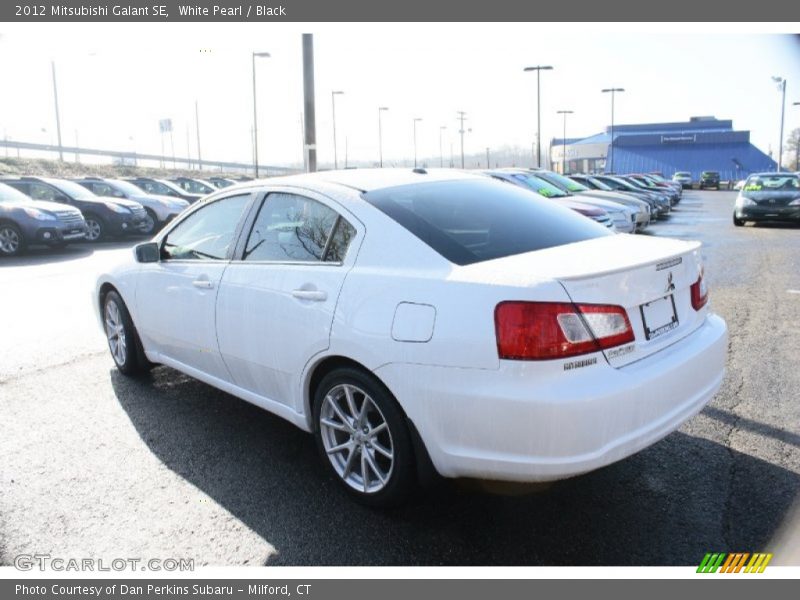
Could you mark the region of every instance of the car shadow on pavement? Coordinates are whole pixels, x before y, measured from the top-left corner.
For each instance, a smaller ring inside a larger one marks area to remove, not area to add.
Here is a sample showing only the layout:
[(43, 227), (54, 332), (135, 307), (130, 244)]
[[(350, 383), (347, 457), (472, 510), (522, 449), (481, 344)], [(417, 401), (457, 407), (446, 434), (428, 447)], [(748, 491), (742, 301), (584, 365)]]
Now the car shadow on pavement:
[(206, 494), (278, 550), (267, 564), (280, 565), (697, 565), (708, 551), (769, 551), (769, 543), (800, 490), (800, 475), (703, 438), (678, 432), (633, 457), (589, 474), (548, 485), (498, 486), (504, 493), (481, 491), (489, 486), (472, 482), (444, 481), (416, 497), (408, 506), (390, 511), (368, 509), (352, 502), (321, 465), (311, 436), (279, 418), (173, 370), (159, 366), (147, 378), (129, 379), (112, 370), (111, 379), (116, 396), (143, 441), (163, 464)]

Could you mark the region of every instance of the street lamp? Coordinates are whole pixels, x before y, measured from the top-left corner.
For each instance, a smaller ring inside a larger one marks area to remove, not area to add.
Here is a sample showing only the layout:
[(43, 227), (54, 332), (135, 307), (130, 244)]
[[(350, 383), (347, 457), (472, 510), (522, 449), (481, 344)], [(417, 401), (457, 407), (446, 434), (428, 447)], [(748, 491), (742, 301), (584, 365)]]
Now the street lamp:
[(461, 166), (463, 170), (465, 166), (464, 151), (464, 135), (465, 131), (464, 126), (464, 122), (466, 119), (466, 112), (462, 111), (457, 111), (460, 127), (459, 131), (460, 137)]
[(537, 128), (536, 141), (537, 145), (536, 166), (540, 168), (541, 166), (541, 120), (540, 87), (540, 72), (543, 70), (552, 70), (553, 66), (543, 66), (533, 66), (524, 68), (524, 72), (536, 71), (537, 75)]
[(571, 110), (558, 110), (557, 114), (563, 114), (563, 126), (562, 149), (562, 175), (566, 175), (566, 119), (568, 114), (572, 114), (575, 112)]
[(340, 95), (345, 93), (342, 91), (331, 91), (332, 101), (333, 128), (334, 159), (334, 168), (338, 169), (337, 145), (336, 140), (336, 131), (335, 108), (335, 99), (336, 95)]
[(414, 168), (417, 168), (417, 144), (416, 129), (417, 123), (423, 119), (421, 118), (413, 118), (413, 130), (414, 152)]
[(270, 54), (267, 52), (252, 52), (252, 67), (253, 89), (253, 125), (254, 147), (254, 172), (255, 178), (258, 178), (258, 171), (259, 167), (258, 160), (258, 145), (257, 122), (256, 82), (256, 71), (255, 66), (256, 58), (269, 58)]
[(442, 134), (443, 130), (447, 129), (447, 126), (443, 125), (444, 126), (440, 126), (439, 139), (440, 161), (440, 168), (443, 168), (443, 160), (442, 139)]
[(781, 108), (780, 133), (778, 148), (778, 160), (776, 170), (779, 173), (782, 169), (782, 160), (783, 138), (784, 126), (785, 104), (786, 79), (778, 76), (772, 76), (772, 80), (777, 84), (777, 88), (782, 92)]
[(382, 112), (390, 110), (388, 107), (378, 107), (378, 123), (379, 145), (379, 165), (382, 169), (383, 166), (382, 153), (382, 124), (381, 120)]
[[(796, 153), (795, 169), (800, 172), (800, 134), (799, 132), (797, 138), (795, 139)], [(800, 102), (793, 102), (793, 106), (800, 106)]]
[(614, 133), (614, 118), (615, 94), (619, 92), (625, 92), (624, 88), (607, 88), (600, 91), (603, 93), (611, 93), (611, 117), (610, 140), (608, 154), (608, 165), (604, 172), (608, 173), (613, 173), (613, 155)]

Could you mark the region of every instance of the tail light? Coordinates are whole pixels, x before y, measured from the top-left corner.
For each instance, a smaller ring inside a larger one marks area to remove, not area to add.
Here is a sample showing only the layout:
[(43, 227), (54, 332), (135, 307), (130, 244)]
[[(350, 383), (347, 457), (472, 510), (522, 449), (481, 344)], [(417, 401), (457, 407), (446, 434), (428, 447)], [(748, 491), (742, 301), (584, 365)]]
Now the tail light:
[(693, 308), (698, 311), (708, 303), (708, 289), (704, 279), (704, 274), (702, 268), (698, 279), (695, 283), (691, 285), (691, 303)]
[(495, 310), (495, 320), (498, 354), (501, 359), (520, 360), (543, 360), (563, 358), (600, 351), (634, 341), (635, 337), (624, 307), (608, 305), (510, 301), (498, 304)]

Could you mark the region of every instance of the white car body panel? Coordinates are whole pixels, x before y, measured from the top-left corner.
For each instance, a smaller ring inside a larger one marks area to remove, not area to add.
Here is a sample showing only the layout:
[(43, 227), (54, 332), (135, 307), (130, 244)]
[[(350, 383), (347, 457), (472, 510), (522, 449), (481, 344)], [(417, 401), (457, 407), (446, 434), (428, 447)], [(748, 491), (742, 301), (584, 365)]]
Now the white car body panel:
[[(385, 214), (365, 202), (354, 188), (376, 181), (387, 187), (415, 180), (406, 170), (324, 173), (252, 183), (234, 190), (287, 190), (310, 196), (336, 209), (357, 229), (343, 264), (250, 263), (231, 261), (168, 261), (148, 264), (126, 263), (99, 279), (94, 304), (109, 285), (117, 289), (127, 304), (149, 359), (169, 366), (281, 416), (308, 432), (312, 430), (309, 387), (314, 368), (328, 357), (343, 357), (361, 364), (387, 386), (418, 431), (436, 469), (444, 475), (527, 481), (557, 479), (585, 472), (633, 454), (676, 429), (709, 401), (722, 382), (727, 344), (727, 326), (706, 307), (696, 311), (691, 307), (689, 288), (699, 277), (701, 264), (697, 243), (638, 236), (609, 236), (462, 266), (448, 261)], [(496, 304), (507, 300), (615, 304), (625, 307), (637, 338), (631, 350), (617, 356), (599, 352), (561, 359), (537, 361), (502, 360), (498, 355), (494, 316)], [(680, 326), (648, 342), (644, 339), (639, 305), (674, 293)], [(325, 291), (325, 297), (315, 300), (294, 296), (293, 291)], [(483, 178), (451, 171), (430, 176), (440, 179)], [(224, 189), (193, 206), (188, 213), (232, 192)], [(213, 286), (199, 289), (192, 284), (205, 277)]]

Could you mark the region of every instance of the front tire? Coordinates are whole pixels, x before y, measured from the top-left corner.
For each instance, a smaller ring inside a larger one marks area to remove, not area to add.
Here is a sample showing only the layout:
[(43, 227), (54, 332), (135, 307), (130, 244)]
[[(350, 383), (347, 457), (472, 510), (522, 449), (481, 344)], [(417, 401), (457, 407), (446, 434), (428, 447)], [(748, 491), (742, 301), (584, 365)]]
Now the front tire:
[(735, 213), (734, 212), (733, 218), (733, 222), (734, 226), (739, 227), (743, 226), (745, 222), (745, 221), (736, 217)]
[(144, 221), (138, 230), (140, 234), (147, 235), (151, 235), (157, 230), (158, 226), (158, 220), (154, 212), (150, 208), (145, 208), (146, 216)]
[(314, 399), (314, 415), (315, 435), (320, 456), (336, 479), (355, 500), (365, 505), (377, 507), (390, 507), (402, 504), (413, 490), (416, 484), (413, 447), (405, 416), (390, 392), (373, 376), (363, 371), (349, 367), (336, 369), (324, 377), (317, 388)]
[(87, 228), (85, 240), (91, 243), (95, 243), (101, 241), (105, 236), (105, 222), (94, 214), (89, 214), (85, 216), (85, 220)]
[(0, 255), (10, 257), (14, 257), (23, 253), (25, 249), (25, 239), (20, 229), (15, 225), (11, 223), (0, 223)]
[(116, 291), (111, 291), (105, 297), (103, 305), (103, 321), (109, 347), (112, 357), (119, 371), (128, 376), (138, 375), (148, 371), (151, 366), (144, 355), (139, 338), (125, 303)]

